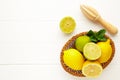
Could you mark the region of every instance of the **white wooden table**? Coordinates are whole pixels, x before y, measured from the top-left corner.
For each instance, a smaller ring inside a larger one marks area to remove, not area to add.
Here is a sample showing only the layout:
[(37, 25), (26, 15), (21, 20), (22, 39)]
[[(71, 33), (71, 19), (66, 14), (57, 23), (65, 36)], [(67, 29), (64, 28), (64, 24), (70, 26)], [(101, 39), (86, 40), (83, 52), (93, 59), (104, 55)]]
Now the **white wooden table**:
[[(111, 63), (103, 72), (101, 76), (95, 79), (81, 78), (75, 77), (65, 72), (61, 66), (60, 61), (60, 52), (62, 48), (66, 41), (72, 37), (74, 35), (81, 32), (91, 30), (89, 29), (95, 30), (99, 30), (102, 28), (100, 25), (92, 23), (92, 22), (86, 19), (83, 15), (80, 10), (80, 4), (87, 4), (96, 8), (101, 15), (105, 19), (110, 22), (116, 26), (120, 29), (120, 1), (118, 0), (0, 0), (0, 80), (54, 80), (112, 80), (116, 80), (119, 78), (120, 70), (120, 38), (120, 33), (114, 36), (111, 36), (108, 32), (107, 34), (112, 38), (115, 43), (116, 48), (116, 52), (114, 57)], [(59, 23), (61, 19), (66, 16), (72, 16), (75, 20), (77, 25), (75, 30), (73, 34), (67, 35), (63, 34), (60, 30), (59, 27)]]

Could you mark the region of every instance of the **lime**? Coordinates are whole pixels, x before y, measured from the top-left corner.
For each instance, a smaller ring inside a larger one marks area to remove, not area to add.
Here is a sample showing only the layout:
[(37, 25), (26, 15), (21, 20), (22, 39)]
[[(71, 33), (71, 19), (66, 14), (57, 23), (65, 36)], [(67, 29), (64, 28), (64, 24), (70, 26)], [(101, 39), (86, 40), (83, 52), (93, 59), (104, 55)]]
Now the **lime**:
[(84, 58), (82, 54), (78, 51), (75, 49), (69, 49), (64, 51), (63, 59), (64, 63), (72, 69), (77, 70), (81, 70), (82, 68), (82, 66), (84, 62)]
[(77, 49), (82, 52), (83, 52), (83, 48), (86, 43), (90, 42), (90, 38), (87, 36), (81, 36), (77, 38), (75, 42), (75, 45), (76, 49)]
[(96, 62), (89, 61), (85, 61), (87, 62), (84, 62), (82, 69), (82, 74), (87, 77), (93, 77), (91, 78), (96, 77), (97, 77), (102, 73), (103, 69), (99, 62), (95, 61)]
[(67, 33), (72, 33), (74, 30), (76, 26), (75, 20), (71, 17), (67, 16), (69, 17), (64, 17), (60, 22), (60, 28), (62, 32)]
[(101, 55), (101, 51), (100, 47), (96, 44), (92, 42), (91, 42), (89, 43), (88, 43), (84, 46), (83, 53), (85, 57), (89, 60), (94, 60), (98, 59)]
[(112, 54), (112, 48), (110, 44), (110, 40), (108, 38), (106, 42), (98, 42), (97, 44), (101, 49), (101, 57), (97, 60), (101, 63), (107, 62), (110, 58)]

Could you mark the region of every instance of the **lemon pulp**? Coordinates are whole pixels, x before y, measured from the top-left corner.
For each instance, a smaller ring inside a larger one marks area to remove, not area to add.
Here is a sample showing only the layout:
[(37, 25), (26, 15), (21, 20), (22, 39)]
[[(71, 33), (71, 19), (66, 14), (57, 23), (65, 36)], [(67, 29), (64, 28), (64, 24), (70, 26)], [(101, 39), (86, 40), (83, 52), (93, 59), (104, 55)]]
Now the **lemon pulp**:
[(62, 32), (67, 33), (72, 33), (74, 30), (76, 26), (75, 20), (73, 18), (69, 16), (65, 17), (60, 21), (60, 28)]
[(103, 69), (99, 62), (95, 61), (96, 62), (87, 61), (83, 64), (82, 71), (83, 75), (87, 77), (95, 77), (99, 76), (102, 72)]
[(101, 51), (100, 47), (96, 44), (92, 42), (91, 42), (89, 43), (88, 43), (84, 46), (83, 51), (84, 56), (89, 60), (94, 60), (98, 59), (101, 55)]

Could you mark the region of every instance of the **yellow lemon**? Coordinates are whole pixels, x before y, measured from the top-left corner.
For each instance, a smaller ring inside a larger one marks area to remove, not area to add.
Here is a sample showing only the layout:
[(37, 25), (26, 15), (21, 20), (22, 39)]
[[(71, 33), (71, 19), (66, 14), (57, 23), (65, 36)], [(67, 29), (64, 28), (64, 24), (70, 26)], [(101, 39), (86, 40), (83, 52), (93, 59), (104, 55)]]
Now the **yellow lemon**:
[(82, 66), (84, 62), (84, 58), (80, 52), (75, 49), (69, 49), (64, 51), (63, 59), (64, 63), (72, 69), (77, 70), (81, 70), (82, 68)]
[(91, 78), (96, 77), (97, 77), (102, 73), (103, 69), (100, 63), (96, 61), (95, 62), (89, 61), (85, 61), (87, 62), (84, 62), (82, 69), (82, 74), (87, 77), (93, 77)]
[(101, 54), (101, 50), (99, 46), (96, 44), (92, 42), (91, 42), (89, 43), (88, 43), (84, 46), (83, 51), (83, 53), (86, 59), (91, 60), (95, 60), (99, 58), (100, 58)]
[(66, 17), (64, 17), (60, 22), (60, 28), (62, 32), (67, 33), (72, 33), (74, 30), (76, 26), (76, 22), (75, 21), (72, 17), (68, 16)]
[(110, 58), (112, 54), (112, 48), (110, 44), (110, 40), (108, 38), (106, 42), (98, 42), (97, 44), (101, 49), (101, 53), (102, 51), (101, 56), (98, 60), (101, 64), (102, 63), (107, 62)]

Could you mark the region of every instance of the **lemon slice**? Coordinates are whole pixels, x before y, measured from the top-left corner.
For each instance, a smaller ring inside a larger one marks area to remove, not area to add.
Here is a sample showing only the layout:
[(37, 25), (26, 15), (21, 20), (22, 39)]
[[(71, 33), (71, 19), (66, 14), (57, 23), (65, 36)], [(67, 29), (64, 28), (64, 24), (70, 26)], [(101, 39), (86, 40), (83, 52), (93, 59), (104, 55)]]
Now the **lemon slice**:
[(95, 61), (96, 62), (86, 61), (83, 65), (82, 70), (82, 74), (87, 77), (93, 77), (91, 78), (97, 77), (102, 73), (103, 69), (99, 62)]
[(89, 43), (88, 43), (84, 46), (83, 51), (83, 53), (86, 59), (87, 58), (89, 60), (94, 60), (98, 59), (101, 55), (101, 50), (99, 46), (96, 44), (91, 42)]
[(75, 20), (71, 17), (67, 16), (69, 17), (64, 17), (60, 22), (60, 28), (62, 32), (67, 33), (72, 33), (74, 30), (76, 26)]

